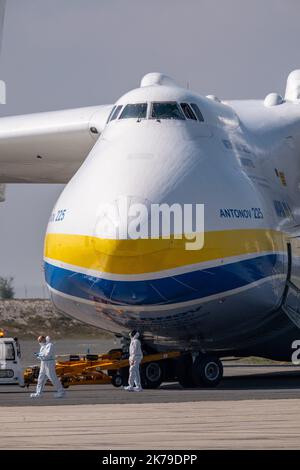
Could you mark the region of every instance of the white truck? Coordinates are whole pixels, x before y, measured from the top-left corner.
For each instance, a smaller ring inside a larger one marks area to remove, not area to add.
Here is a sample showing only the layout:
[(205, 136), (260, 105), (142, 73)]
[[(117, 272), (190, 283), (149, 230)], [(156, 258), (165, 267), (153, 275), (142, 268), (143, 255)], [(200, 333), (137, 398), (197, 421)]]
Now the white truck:
[(20, 345), (17, 338), (13, 338), (5, 337), (3, 330), (0, 330), (0, 385), (8, 385), (15, 384), (24, 387), (24, 379), (23, 368), (21, 362), (21, 354)]

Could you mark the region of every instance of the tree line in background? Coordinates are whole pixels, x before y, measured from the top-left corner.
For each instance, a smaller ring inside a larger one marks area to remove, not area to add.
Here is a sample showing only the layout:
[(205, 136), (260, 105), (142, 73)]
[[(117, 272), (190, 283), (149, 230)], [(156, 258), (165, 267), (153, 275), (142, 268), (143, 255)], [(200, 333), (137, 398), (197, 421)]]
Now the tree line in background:
[(0, 299), (4, 300), (7, 299), (13, 299), (15, 295), (15, 293), (13, 285), (14, 278), (12, 277), (1, 277), (0, 275)]

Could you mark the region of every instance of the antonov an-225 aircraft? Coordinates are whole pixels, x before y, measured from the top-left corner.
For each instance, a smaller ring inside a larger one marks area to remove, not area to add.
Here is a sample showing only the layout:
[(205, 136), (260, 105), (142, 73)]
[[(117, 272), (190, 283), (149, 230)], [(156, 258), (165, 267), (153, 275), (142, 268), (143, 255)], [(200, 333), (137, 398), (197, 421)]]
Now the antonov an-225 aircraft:
[[(144, 348), (148, 351), (178, 350), (187, 352), (175, 365), (170, 361), (163, 367), (157, 363), (148, 368), (149, 383), (156, 387), (164, 374), (176, 378), (184, 386), (204, 385), (215, 386), (222, 377), (221, 357), (254, 355), (283, 360), (291, 360), (293, 340), (300, 339), (300, 237), (300, 69), (289, 74), (284, 98), (273, 92), (263, 100), (222, 102), (214, 96), (205, 97), (176, 85), (172, 79), (162, 73), (150, 73), (143, 78), (140, 87), (122, 96), (115, 104), (0, 119), (0, 183), (67, 183), (51, 214), (45, 240), (44, 262), (46, 280), (53, 303), (60, 311), (95, 326), (125, 337), (130, 329), (138, 329), (143, 335)], [(103, 203), (116, 209), (108, 222), (118, 228), (127, 221), (119, 217), (119, 202), (124, 198), (129, 205), (140, 204), (148, 207), (152, 204), (204, 204), (204, 246), (197, 250), (186, 249), (184, 238), (170, 237), (149, 238), (113, 237), (103, 220)]]

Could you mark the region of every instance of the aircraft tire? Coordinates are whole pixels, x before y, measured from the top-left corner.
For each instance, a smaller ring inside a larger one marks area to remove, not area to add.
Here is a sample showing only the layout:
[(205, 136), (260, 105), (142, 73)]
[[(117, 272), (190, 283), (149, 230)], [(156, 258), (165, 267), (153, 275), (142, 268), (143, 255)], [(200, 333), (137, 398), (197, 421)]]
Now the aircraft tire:
[(164, 372), (163, 369), (162, 364), (160, 361), (156, 362), (152, 362), (146, 363), (142, 365), (141, 372), (141, 379), (143, 388), (148, 389), (154, 389), (158, 388), (161, 384), (163, 379)]
[(212, 356), (198, 356), (195, 361), (192, 368), (192, 374), (194, 383), (198, 386), (206, 387), (211, 388), (215, 387), (219, 384), (223, 377), (223, 367), (222, 363), (219, 358)]
[(112, 384), (115, 385), (113, 386), (118, 388), (121, 387), (123, 384), (123, 378), (121, 374), (118, 373), (116, 374), (112, 377)]

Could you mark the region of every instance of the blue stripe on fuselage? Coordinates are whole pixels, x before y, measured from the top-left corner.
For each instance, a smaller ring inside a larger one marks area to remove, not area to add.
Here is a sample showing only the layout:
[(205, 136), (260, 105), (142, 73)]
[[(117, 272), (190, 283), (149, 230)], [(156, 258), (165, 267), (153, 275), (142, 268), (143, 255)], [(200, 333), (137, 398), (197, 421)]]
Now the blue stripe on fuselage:
[(109, 280), (96, 277), (55, 266), (45, 262), (45, 272), (47, 284), (54, 289), (63, 293), (76, 297), (91, 300), (97, 300), (110, 303), (136, 305), (167, 304), (187, 301), (210, 296), (238, 288), (270, 276), (283, 273), (284, 256), (280, 254), (269, 254), (207, 269), (156, 279), (135, 281)]

